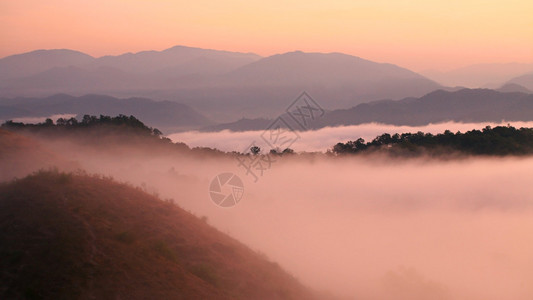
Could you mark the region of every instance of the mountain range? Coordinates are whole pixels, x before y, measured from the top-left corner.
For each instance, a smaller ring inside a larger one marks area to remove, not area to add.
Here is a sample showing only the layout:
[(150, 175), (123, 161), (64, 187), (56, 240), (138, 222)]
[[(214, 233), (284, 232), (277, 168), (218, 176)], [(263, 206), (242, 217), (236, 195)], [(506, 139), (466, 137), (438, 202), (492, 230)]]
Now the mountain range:
[(531, 74), (525, 74), (521, 76), (516, 77), (510, 80), (509, 83), (514, 84), (520, 85), (529, 90), (529, 91), (533, 91), (533, 73), (529, 73)]
[[(374, 62), (357, 57), (340, 53), (308, 53), (297, 51), (264, 57), (254, 54), (176, 46), (162, 51), (148, 51), (96, 58), (80, 52), (71, 50), (39, 50), (0, 59), (0, 119), (39, 116), (62, 113), (79, 114), (133, 114), (165, 132), (209, 126), (218, 123), (231, 123), (235, 120), (245, 118), (241, 123), (265, 123), (254, 119), (271, 119), (281, 114), (302, 91), (307, 91), (326, 110), (337, 111), (363, 103), (386, 99), (410, 99), (424, 97), (436, 90), (449, 91), (453, 97), (459, 88), (448, 88), (419, 74), (392, 64)], [(515, 92), (528, 93), (533, 90), (533, 75), (523, 75), (508, 79), (531, 68), (529, 64), (494, 64), (473, 66), (450, 72), (452, 78), (477, 78), (481, 80), (495, 80), (495, 74), (499, 74), (497, 81), (501, 81), (499, 92)], [(478, 91), (471, 96), (478, 100), (484, 94)], [(55, 101), (68, 101), (59, 104)], [(445, 109), (444, 116), (450, 112)], [(481, 105), (487, 105), (476, 100)]]
[(115, 56), (109, 55), (97, 58), (81, 52), (67, 49), (37, 50), (30, 52), (6, 57), (0, 60), (0, 79), (9, 79), (20, 78), (35, 75), (54, 68), (62, 68), (73, 66), (81, 68), (88, 71), (103, 68), (110, 68), (134, 74), (150, 73), (157, 71), (165, 71), (169, 73), (173, 70), (179, 70), (181, 74), (191, 74), (202, 73), (203, 69), (208, 73), (226, 72), (261, 58), (260, 56), (250, 53), (242, 53), (194, 48), (182, 46), (176, 46), (162, 51), (144, 51), (136, 53), (127, 53)]
[[(463, 89), (455, 91), (436, 90), (421, 97), (410, 97), (399, 100), (382, 100), (359, 104), (349, 109), (326, 110), (323, 116), (312, 121), (306, 129), (315, 129), (329, 126), (352, 125), (374, 122), (396, 125), (423, 125), (448, 121), (469, 122), (533, 121), (533, 93), (518, 84), (507, 84), (499, 90), (481, 89)], [(93, 115), (116, 115), (120, 114), (133, 115), (143, 120), (147, 125), (157, 128), (167, 134), (180, 131), (195, 129), (203, 131), (219, 131), (224, 130), (241, 131), (266, 129), (273, 122), (274, 118), (240, 118), (236, 121), (228, 122), (216, 122), (187, 105), (170, 101), (156, 101), (145, 98), (131, 98), (123, 99), (100, 95), (86, 95), (78, 97), (62, 94), (40, 98), (0, 98), (0, 119), (6, 120), (27, 117), (39, 117), (61, 114), (82, 116), (86, 114)], [(301, 126), (285, 113), (280, 115), (291, 128), (302, 130)]]
[(49, 97), (37, 98), (0, 98), (0, 120), (6, 120), (24, 117), (39, 117), (56, 115), (60, 114), (71, 115), (76, 115), (80, 118), (84, 115), (108, 115), (115, 116), (119, 114), (132, 115), (143, 119), (149, 126), (157, 128), (165, 133), (170, 133), (176, 131), (196, 128), (200, 126), (206, 126), (213, 123), (208, 118), (190, 107), (184, 104), (168, 101), (155, 101), (144, 98), (133, 98), (121, 99), (109, 96), (91, 94), (78, 97), (64, 94), (57, 94)]
[(169, 100), (187, 104), (219, 120), (231, 120), (238, 116), (274, 116), (304, 89), (323, 100), (323, 106), (330, 108), (341, 108), (372, 100), (421, 96), (442, 86), (414, 72), (391, 64), (377, 63), (357, 57), (339, 53), (307, 53), (296, 51), (263, 58), (255, 54), (221, 51), (177, 46), (163, 51), (148, 51), (96, 58), (71, 50), (41, 50), (0, 59), (0, 97), (39, 97), (62, 93), (80, 96), (86, 94), (105, 94), (118, 97), (147, 97), (156, 100)]
[[(460, 122), (489, 122), (512, 121), (533, 121), (533, 94), (520, 92), (503, 92), (487, 89), (462, 89), (457, 91), (438, 90), (417, 98), (411, 97), (400, 100), (383, 100), (360, 104), (352, 108), (327, 111), (323, 116), (314, 120), (309, 119), (308, 129), (316, 129), (331, 126), (354, 125), (373, 122), (396, 125), (407, 125), (414, 126), (451, 121)], [(202, 129), (204, 131), (220, 131), (225, 129), (235, 131), (264, 130), (275, 120), (262, 118), (252, 119), (243, 118), (238, 121), (209, 126)], [(288, 114), (280, 115), (292, 129), (302, 129)]]

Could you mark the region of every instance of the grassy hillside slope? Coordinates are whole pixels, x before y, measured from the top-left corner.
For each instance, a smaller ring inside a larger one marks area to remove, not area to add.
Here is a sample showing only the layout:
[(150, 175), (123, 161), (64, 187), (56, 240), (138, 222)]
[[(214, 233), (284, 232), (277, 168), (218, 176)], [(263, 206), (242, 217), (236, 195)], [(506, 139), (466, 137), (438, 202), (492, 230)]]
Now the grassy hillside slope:
[(0, 185), (0, 291), (0, 299), (192, 299), (311, 299), (313, 295), (277, 265), (168, 201), (163, 201), (137, 188), (117, 183), (110, 179), (82, 174), (69, 174), (54, 172), (39, 172), (25, 178)]

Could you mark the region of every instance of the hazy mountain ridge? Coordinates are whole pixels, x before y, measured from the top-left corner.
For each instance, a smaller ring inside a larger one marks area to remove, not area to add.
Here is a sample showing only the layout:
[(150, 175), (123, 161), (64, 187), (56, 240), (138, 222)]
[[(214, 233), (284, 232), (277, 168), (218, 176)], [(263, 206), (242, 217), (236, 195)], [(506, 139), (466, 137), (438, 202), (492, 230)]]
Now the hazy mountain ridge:
[(10, 56), (0, 59), (0, 80), (4, 80), (33, 75), (57, 67), (63, 67), (88, 64), (96, 59), (84, 53), (77, 51), (65, 49), (55, 49), (53, 50), (37, 50), (25, 53)]
[(130, 53), (114, 56), (104, 56), (97, 59), (90, 67), (95, 67), (104, 66), (117, 68), (127, 72), (142, 73), (147, 73), (182, 65), (190, 64), (192, 66), (194, 61), (200, 59), (207, 59), (216, 62), (227, 63), (229, 69), (236, 68), (242, 65), (252, 62), (262, 57), (252, 53), (243, 53), (209, 49), (205, 49), (182, 46), (176, 46), (162, 51), (143, 51), (136, 53)]
[(0, 89), (3, 96), (39, 96), (62, 92), (81, 94), (86, 93), (100, 93), (108, 91), (115, 92), (129, 90), (175, 87), (179, 83), (181, 77), (196, 75), (210, 76), (230, 71), (260, 58), (260, 56), (250, 53), (243, 53), (196, 48), (181, 46), (176, 46), (162, 51), (147, 51), (95, 58), (80, 52), (71, 50), (39, 50), (18, 55), (9, 56), (0, 60)]
[(488, 89), (463, 89), (458, 91), (450, 92), (442, 90), (438, 90), (416, 99), (410, 98), (398, 101), (385, 101), (374, 103), (362, 104), (347, 110), (338, 110), (329, 114), (330, 120), (337, 120), (338, 124), (358, 122), (356, 124), (371, 122), (379, 122), (397, 125), (421, 125), (448, 121), (467, 122), (499, 121), (503, 120), (516, 121), (528, 121), (533, 119), (533, 95), (521, 93), (503, 93)]
[(499, 87), (512, 78), (524, 74), (529, 73), (533, 71), (533, 63), (495, 63), (493, 64), (477, 64), (447, 71), (442, 71), (428, 70), (420, 72), (422, 74), (446, 86), (460, 86), (470, 88), (497, 88)]
[(520, 76), (516, 77), (510, 80), (508, 83), (517, 84), (522, 86), (528, 89), (529, 90), (533, 90), (533, 73), (529, 73), (531, 74), (527, 74)]
[(249, 64), (229, 73), (227, 77), (235, 77), (245, 84), (265, 84), (265, 80), (269, 80), (266, 84), (271, 84), (280, 85), (289, 83), (296, 84), (320, 84), (325, 86), (334, 85), (341, 85), (352, 84), (359, 81), (369, 82), (389, 77), (425, 79), (423, 76), (411, 71), (392, 64), (378, 63), (363, 59), (358, 57), (340, 53), (305, 53), (301, 51), (296, 51), (270, 56)]
[[(349, 109), (342, 109), (327, 111), (323, 117), (313, 120), (310, 124), (309, 129), (316, 129), (330, 126), (353, 125), (373, 122), (396, 125), (426, 125), (432, 123), (438, 123), (450, 121), (461, 122), (498, 122), (503, 120), (508, 121), (533, 121), (533, 94), (514, 92), (506, 93), (488, 89), (463, 89), (458, 91), (451, 91), (437, 90), (419, 98), (410, 97), (400, 100), (383, 100), (360, 104)], [(203, 128), (204, 131), (218, 131), (226, 129), (234, 131), (241, 131), (266, 129), (273, 120), (257, 119), (242, 119), (234, 122), (213, 125)], [(286, 121), (291, 119), (284, 114)], [(294, 129), (301, 129), (295, 125)]]
[(392, 64), (377, 63), (354, 56), (338, 53), (306, 53), (299, 51), (270, 56), (244, 66), (225, 75), (220, 79), (223, 84), (244, 87), (251, 87), (255, 86), (277, 88), (290, 87), (308, 91), (319, 99), (324, 99), (323, 105), (329, 108), (337, 108), (380, 98), (401, 98), (409, 96), (419, 96), (442, 87), (436, 83), (416, 73)]
[(505, 84), (496, 90), (502, 92), (514, 92), (527, 93), (532, 94), (533, 92), (533, 91), (530, 90), (521, 85), (511, 82)]
[(265, 58), (228, 73), (206, 81), (206, 84), (187, 89), (160, 90), (147, 92), (147, 96), (154, 98), (173, 98), (192, 106), (220, 121), (227, 122), (243, 117), (254, 118), (276, 117), (304, 90), (314, 97), (325, 109), (334, 109), (349, 107), (359, 103), (386, 98), (399, 99), (410, 96), (420, 96), (442, 87), (436, 83), (408, 70), (394, 65), (376, 63), (356, 57), (337, 53), (324, 54), (320, 53), (289, 52)]
[(160, 51), (143, 51), (135, 53), (127, 53), (119, 55), (108, 55), (96, 58), (84, 53), (78, 51), (66, 49), (38, 50), (10, 56), (0, 59), (0, 78), (13, 78), (20, 77), (20, 75), (9, 73), (10, 69), (7, 67), (16, 68), (22, 76), (34, 75), (49, 69), (73, 66), (88, 70), (92, 70), (104, 67), (119, 69), (125, 72), (138, 73), (148, 73), (176, 66), (184, 65), (199, 59), (206, 59), (218, 62), (223, 62), (227, 64), (229, 68), (236, 68), (247, 63), (260, 59), (261, 57), (252, 53), (245, 53), (206, 49), (182, 46), (176, 46)]
[[(134, 97), (141, 96), (159, 100), (171, 99), (194, 107), (221, 120), (229, 120), (246, 115), (254, 117), (276, 115), (304, 89), (322, 100), (325, 108), (339, 108), (352, 106), (359, 103), (386, 98), (399, 99), (410, 96), (421, 96), (442, 86), (412, 71), (390, 64), (374, 62), (353, 56), (339, 53), (307, 53), (296, 51), (262, 58), (254, 54), (211, 50), (178, 46), (162, 51), (149, 51), (97, 58), (92, 58), (88, 63), (74, 64), (62, 63), (21, 78), (8, 78), (0, 82), (0, 97), (40, 97), (58, 93), (66, 93), (79, 96), (90, 93), (106, 94), (118, 97)], [(12, 58), (0, 59), (0, 71), (4, 62)], [(39, 56), (40, 52), (31, 54)]]
[(155, 101), (145, 98), (138, 98), (121, 99), (109, 96), (101, 95), (88, 95), (77, 97), (65, 94), (58, 94), (53, 96), (42, 98), (0, 98), (0, 106), (8, 109), (2, 109), (1, 118), (6, 119), (10, 119), (22, 117), (44, 117), (56, 114), (75, 114), (79, 116), (88, 115), (116, 115), (121, 114), (137, 116), (147, 122), (150, 126), (155, 127), (165, 132), (183, 129), (188, 129), (210, 124), (210, 120), (187, 105), (170, 101)]

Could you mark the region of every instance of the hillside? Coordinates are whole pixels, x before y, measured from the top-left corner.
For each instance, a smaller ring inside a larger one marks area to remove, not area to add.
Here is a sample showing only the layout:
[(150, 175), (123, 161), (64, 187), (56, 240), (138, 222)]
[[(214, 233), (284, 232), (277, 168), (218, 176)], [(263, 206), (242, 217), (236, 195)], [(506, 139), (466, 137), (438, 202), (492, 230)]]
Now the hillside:
[(5, 299), (179, 299), (310, 299), (314, 296), (278, 266), (168, 201), (162, 201), (138, 189), (97, 176), (77, 175), (52, 172), (40, 172), (23, 179), (0, 185), (0, 298)]
[(0, 127), (0, 182), (25, 175), (40, 168), (50, 167), (55, 164), (63, 163), (57, 155), (49, 150), (36, 140), (17, 133), (5, 130)]

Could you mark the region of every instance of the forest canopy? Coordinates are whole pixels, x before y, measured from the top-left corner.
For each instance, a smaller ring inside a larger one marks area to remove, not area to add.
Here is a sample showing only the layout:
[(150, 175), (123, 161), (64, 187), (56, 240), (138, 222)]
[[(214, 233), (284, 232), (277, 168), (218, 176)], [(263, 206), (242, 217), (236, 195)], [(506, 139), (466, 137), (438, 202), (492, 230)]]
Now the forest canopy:
[(448, 130), (441, 134), (434, 135), (430, 133), (416, 132), (418, 133), (405, 133), (392, 135), (385, 133), (368, 142), (361, 138), (354, 141), (349, 141), (345, 143), (338, 143), (332, 147), (333, 152), (337, 154), (350, 154), (386, 150), (390, 152), (402, 154), (427, 152), (442, 153), (452, 151), (475, 155), (524, 155), (533, 153), (533, 128), (522, 128), (518, 129), (511, 126), (500, 126), (492, 128), (488, 126), (481, 130), (473, 130), (462, 133), (461, 132), (453, 133)]
[[(355, 154), (384, 153), (402, 156), (414, 156), (428, 153), (437, 156), (453, 153), (459, 153), (471, 155), (522, 155), (533, 154), (533, 128), (516, 128), (509, 125), (493, 127), (487, 126), (481, 130), (472, 130), (464, 133), (447, 130), (439, 134), (423, 133), (425, 132), (394, 134), (384, 133), (367, 142), (362, 138), (345, 142), (340, 142), (333, 146), (330, 153), (338, 155)], [(104, 136), (112, 137), (117, 134), (140, 138), (147, 137), (166, 144), (173, 144), (159, 130), (148, 126), (134, 116), (119, 115), (115, 117), (101, 115), (99, 116), (84, 115), (81, 120), (74, 118), (66, 119), (60, 118), (55, 122), (50, 119), (38, 124), (28, 124), (19, 122), (7, 121), (2, 124), (1, 128), (12, 131), (24, 131), (51, 136), (66, 136), (71, 135), (78, 136), (80, 132), (90, 133), (96, 138)], [(293, 149), (286, 149), (282, 152), (272, 148), (266, 155), (294, 154)], [(224, 153), (218, 150), (205, 147), (197, 147), (196, 150), (201, 151)], [(188, 148), (184, 143), (175, 143), (183, 148)], [(259, 154), (262, 150), (258, 148), (256, 153), (252, 151), (252, 153)]]

